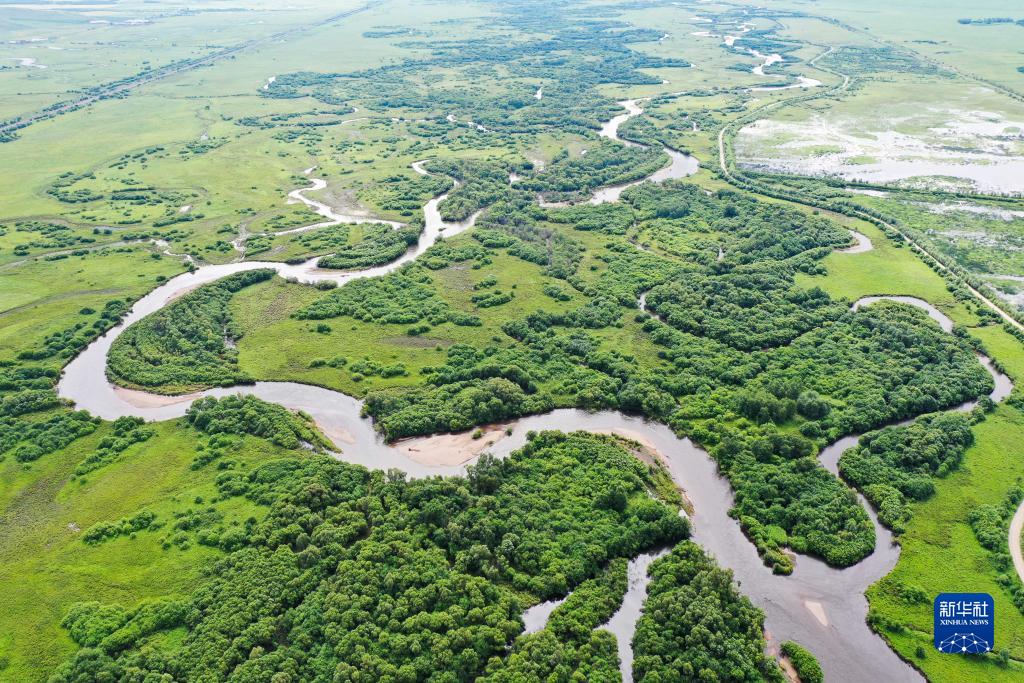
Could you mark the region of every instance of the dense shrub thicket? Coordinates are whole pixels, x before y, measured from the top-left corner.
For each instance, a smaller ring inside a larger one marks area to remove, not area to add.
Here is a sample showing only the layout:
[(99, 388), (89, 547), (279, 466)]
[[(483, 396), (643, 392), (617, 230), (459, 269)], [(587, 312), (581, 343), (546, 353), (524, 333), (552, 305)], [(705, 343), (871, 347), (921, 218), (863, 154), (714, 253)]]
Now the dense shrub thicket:
[(358, 279), (330, 293), (296, 313), (296, 318), (318, 320), (342, 316), (348, 316), (362, 321), (390, 324), (411, 324), (425, 320), (433, 325), (451, 322), (457, 325), (472, 326), (481, 324), (475, 316), (458, 311), (449, 306), (431, 286), (432, 282), (427, 274), (403, 271), (380, 279)]
[(99, 424), (99, 419), (93, 417), (84, 411), (57, 413), (45, 419), (30, 422), (10, 417), (0, 418), (0, 460), (8, 452), (12, 452), (18, 462), (30, 462), (64, 447), (80, 437), (94, 432)]
[(801, 683), (823, 683), (824, 677), (820, 665), (812, 654), (797, 643), (792, 641), (787, 641), (780, 646), (781, 654), (789, 659), (798, 675)]
[[(482, 348), (452, 345), (443, 364), (423, 369), (423, 384), (372, 391), (365, 408), (388, 438), (454, 430), (558, 407), (625, 410), (661, 419), (705, 444), (736, 488), (736, 514), (769, 563), (781, 572), (792, 566), (783, 548), (817, 554), (834, 564), (847, 565), (863, 559), (874, 547), (874, 531), (854, 495), (813, 460), (816, 450), (834, 438), (957, 404), (990, 390), (992, 384), (964, 338), (944, 333), (919, 310), (886, 301), (853, 313), (820, 290), (801, 290), (794, 285), (796, 273), (820, 271), (819, 259), (850, 238), (832, 222), (798, 212), (771, 207), (727, 191), (711, 198), (691, 186), (645, 184), (624, 193), (624, 204), (603, 221), (593, 206), (551, 210), (550, 217), (609, 235), (612, 240), (598, 257), (604, 266), (598, 277), (583, 278), (579, 271), (583, 250), (566, 231), (549, 229), (550, 222), (513, 196), (483, 214), (475, 237), (487, 248), (521, 256), (524, 245), (542, 245), (540, 262), (581, 294), (579, 305), (565, 313), (534, 312), (504, 323), (505, 340)], [(726, 254), (720, 261), (709, 248), (685, 252), (686, 260), (674, 261), (633, 247), (617, 236), (634, 222), (641, 231), (652, 225), (671, 234), (717, 234)], [(661, 364), (642, 363), (626, 349), (605, 347), (595, 331), (623, 326), (624, 314), (645, 291), (647, 304), (657, 316), (640, 318), (642, 328), (659, 348)], [(387, 278), (362, 285), (383, 295), (391, 285)], [(787, 423), (798, 423), (800, 430), (779, 431)], [(345, 287), (322, 301), (344, 297)]]
[[(616, 599), (591, 599), (598, 591), (585, 582), (599, 576), (621, 590), (621, 558), (687, 537), (688, 526), (670, 507), (648, 496), (649, 469), (608, 437), (542, 433), (506, 461), (484, 458), (463, 478), (408, 481), (396, 473), (386, 475), (319, 456), (273, 460), (248, 472), (227, 471), (217, 481), (226, 497), (239, 495), (270, 507), (265, 519), (250, 525), (243, 544), (219, 560), (191, 594), (175, 601), (150, 603), (131, 610), (91, 603), (72, 608), (64, 623), (82, 649), (55, 674), (54, 681), (95, 680), (168, 676), (178, 680), (219, 679), (342, 680), (438, 680), (470, 680), (502, 669), (507, 644), (522, 630), (523, 594), (542, 600), (561, 596), (582, 583), (584, 592), (569, 608), (575, 613), (558, 619), (567, 634), (603, 620)], [(578, 645), (548, 643), (573, 649), (576, 670), (609, 669), (614, 661), (614, 640), (587, 632)], [(159, 651), (145, 645), (153, 635), (184, 627), (184, 638), (165, 639)]]
[(261, 437), (284, 448), (294, 449), (300, 446), (316, 449), (330, 448), (331, 444), (321, 435), (308, 416), (293, 414), (282, 406), (265, 402), (253, 396), (235, 396), (218, 399), (210, 397), (196, 400), (186, 413), (185, 420), (194, 427), (209, 434), (244, 434)]
[(370, 267), (387, 263), (396, 260), (418, 241), (422, 225), (417, 224), (395, 229), (388, 225), (374, 225), (364, 228), (363, 240), (337, 248), (332, 254), (320, 258), (317, 265), (322, 268), (346, 270)]
[(910, 502), (928, 499), (935, 491), (934, 478), (943, 477), (958, 467), (965, 452), (974, 442), (970, 419), (966, 415), (958, 413), (941, 413), (921, 417), (910, 425), (890, 427), (862, 436), (857, 447), (848, 450), (840, 457), (839, 466), (841, 475), (863, 492), (878, 510), (880, 522), (897, 532), (902, 532), (911, 515)]
[(654, 562), (650, 568), (651, 582), (648, 588), (648, 597), (633, 640), (634, 656), (633, 674), (636, 681), (651, 683), (694, 680), (711, 681), (776, 681), (780, 683), (785, 680), (775, 661), (764, 654), (763, 613), (737, 591), (730, 572), (721, 569), (693, 542), (685, 542), (676, 546), (670, 554)]
[(147, 441), (156, 433), (146, 426), (142, 419), (129, 416), (124, 416), (115, 420), (111, 425), (110, 433), (99, 441), (97, 448), (78, 464), (74, 471), (76, 476), (84, 475), (101, 468), (116, 460), (133, 445)]
[(186, 294), (162, 309), (128, 327), (114, 342), (108, 355), (107, 374), (112, 380), (168, 393), (182, 393), (207, 386), (228, 386), (248, 381), (248, 377), (238, 368), (237, 355), (232, 345), (242, 334), (231, 318), (228, 306), (231, 296), (242, 288), (268, 280), (276, 274), (272, 269), (258, 269), (235, 274)]

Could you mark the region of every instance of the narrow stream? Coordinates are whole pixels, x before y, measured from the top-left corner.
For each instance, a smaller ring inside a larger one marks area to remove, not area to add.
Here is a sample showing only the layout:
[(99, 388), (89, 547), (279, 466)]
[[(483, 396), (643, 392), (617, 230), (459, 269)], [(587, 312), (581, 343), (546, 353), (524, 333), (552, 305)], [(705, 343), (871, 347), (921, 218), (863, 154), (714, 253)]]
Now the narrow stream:
[(757, 58), (763, 60), (763, 62), (752, 69), (752, 74), (759, 76), (765, 76), (765, 69), (775, 64), (783, 61), (783, 57), (779, 53), (774, 53), (769, 55), (765, 55), (754, 49), (749, 49), (750, 53)]
[[(756, 92), (767, 92), (780, 91), (798, 88), (810, 88), (822, 85), (821, 81), (801, 75), (796, 77), (798, 82), (789, 85), (769, 86), (764, 86), (751, 88), (750, 90)], [(754, 49), (749, 49), (750, 53), (757, 58), (763, 60), (762, 63), (756, 66), (752, 70), (753, 75), (765, 77), (765, 69), (777, 63), (784, 61), (784, 59), (780, 54), (774, 53), (769, 55), (765, 55)]]
[(873, 245), (870, 239), (865, 235), (859, 232), (852, 230), (849, 231), (855, 240), (855, 244), (849, 247), (837, 250), (841, 253), (854, 254), (867, 252), (873, 250)]
[[(328, 222), (309, 225), (272, 233), (274, 235), (283, 235), (299, 233), (341, 223), (360, 224), (371, 223), (386, 224), (395, 229), (403, 227), (404, 223), (373, 217), (365, 213), (339, 213), (332, 207), (320, 201), (306, 197), (306, 193), (321, 190), (327, 187), (327, 182), (319, 178), (311, 178), (311, 187), (293, 190), (288, 195), (288, 204), (300, 203), (304, 204), (320, 215), (328, 219)], [(309, 174), (315, 169), (309, 169)]]
[[(664, 146), (663, 150), (670, 158), (670, 163), (646, 178), (639, 180), (597, 189), (588, 203), (595, 205), (618, 201), (623, 191), (630, 187), (640, 184), (649, 180), (658, 183), (671, 179), (683, 178), (695, 174), (699, 169), (699, 161), (694, 157)], [(643, 113), (643, 109), (638, 104), (641, 100), (632, 99), (618, 102), (627, 111), (611, 119), (600, 128), (599, 135), (619, 142), (627, 146), (643, 148), (645, 146), (618, 137), (618, 129), (623, 123)]]
[[(245, 246), (250, 238), (264, 236), (274, 237), (297, 234), (342, 224), (382, 224), (387, 225), (397, 230), (405, 225), (404, 223), (373, 217), (365, 213), (339, 213), (332, 207), (324, 203), (306, 196), (306, 192), (314, 192), (327, 188), (327, 182), (320, 178), (310, 178), (310, 187), (295, 189), (288, 193), (287, 204), (302, 203), (327, 220), (326, 221), (274, 232), (266, 232), (249, 233), (244, 231), (231, 243), (235, 250), (242, 254), (245, 254)], [(315, 166), (303, 171), (304, 175), (308, 176), (315, 170)]]
[(641, 554), (629, 562), (627, 572), (628, 587), (621, 606), (606, 624), (600, 627), (616, 635), (621, 674), (623, 683), (633, 683), (633, 656), (632, 641), (647, 595), (647, 589), (650, 582), (648, 571), (653, 562), (668, 553), (667, 548), (654, 552)]

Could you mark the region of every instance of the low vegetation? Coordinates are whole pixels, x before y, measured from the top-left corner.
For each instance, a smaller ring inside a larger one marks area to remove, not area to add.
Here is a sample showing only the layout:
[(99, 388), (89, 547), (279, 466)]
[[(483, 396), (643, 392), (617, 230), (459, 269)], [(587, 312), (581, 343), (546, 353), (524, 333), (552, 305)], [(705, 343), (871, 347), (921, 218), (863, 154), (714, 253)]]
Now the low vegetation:
[(787, 641), (780, 646), (781, 654), (789, 659), (798, 676), (801, 683), (823, 683), (824, 675), (818, 662), (810, 652), (795, 642)]

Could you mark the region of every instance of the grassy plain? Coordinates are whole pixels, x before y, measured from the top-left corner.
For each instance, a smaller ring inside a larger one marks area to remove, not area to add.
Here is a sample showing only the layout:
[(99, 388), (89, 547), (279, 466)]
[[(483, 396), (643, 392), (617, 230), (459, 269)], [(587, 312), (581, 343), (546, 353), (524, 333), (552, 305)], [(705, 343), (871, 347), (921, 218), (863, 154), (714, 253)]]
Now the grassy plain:
[(906, 246), (898, 246), (886, 238), (880, 230), (871, 224), (860, 221), (853, 226), (872, 240), (872, 251), (856, 254), (835, 253), (825, 258), (825, 265), (828, 270), (827, 277), (801, 275), (797, 282), (804, 286), (820, 286), (831, 295), (854, 301), (864, 296), (889, 294), (914, 296), (926, 300), (941, 309), (957, 322), (971, 324), (977, 321), (960, 302), (947, 290), (945, 281), (931, 269)]
[[(850, 3), (840, 0), (820, 0), (810, 9), (803, 3), (786, 0), (778, 5), (820, 16), (836, 18), (858, 29), (865, 29), (874, 37), (929, 56), (945, 64), (978, 74), (1019, 91), (1024, 89), (1024, 75), (1016, 70), (1021, 65), (1020, 42), (1020, 27), (1012, 24), (980, 25), (962, 25), (957, 21), (962, 18), (1019, 17), (1020, 5), (1014, 0), (984, 0), (967, 6), (957, 0), (909, 0), (896, 4), (878, 0)], [(845, 35), (848, 42), (858, 39), (846, 32), (833, 35)], [(828, 30), (815, 26), (812, 30), (815, 35)], [(786, 25), (795, 25), (796, 21), (787, 19)], [(862, 41), (868, 36), (859, 34)]]
[[(409, 219), (373, 203), (391, 176), (414, 177), (408, 163), (433, 156), (550, 160), (563, 148), (579, 153), (593, 137), (555, 132), (510, 141), (484, 137), (468, 129), (436, 139), (421, 139), (413, 122), (391, 122), (391, 115), (444, 117), (445, 102), (430, 112), (360, 110), (329, 114), (350, 122), (281, 136), (279, 128), (241, 125), (239, 119), (301, 114), (314, 119), (331, 108), (311, 98), (268, 99), (258, 93), (268, 77), (295, 71), (353, 71), (431, 52), (406, 36), (370, 39), (362, 34), (401, 22), (441, 41), (454, 31), (491, 35), (493, 9), (483, 5), (394, 2), (280, 42), (265, 43), (214, 65), (166, 79), (131, 94), (31, 126), (1, 147), (0, 282), (0, 359), (11, 359), (92, 313), (112, 298), (135, 299), (186, 266), (143, 245), (50, 261), (39, 259), (57, 247), (31, 247), (27, 258), (14, 253), (36, 237), (13, 228), (13, 220), (31, 218), (70, 224), (75, 235), (114, 243), (123, 232), (144, 230), (171, 239), (171, 248), (215, 264), (240, 257), (224, 245), (242, 230), (264, 231), (276, 220), (318, 220), (300, 207), (285, 205), (286, 193), (306, 183), (300, 171), (315, 164), (330, 186), (318, 198), (397, 220)], [(90, 599), (132, 606), (145, 599), (187, 593), (216, 551), (200, 547), (162, 549), (158, 530), (89, 547), (75, 530), (150, 509), (163, 518), (215, 493), (211, 471), (188, 469), (198, 445), (196, 434), (176, 421), (156, 426), (157, 434), (96, 473), (72, 481), (71, 471), (109, 433), (110, 425), (31, 465), (0, 460), (0, 586), (9, 600), (0, 612), (0, 680), (41, 680), (76, 647), (58, 624), (71, 603)], [(324, 293), (277, 279), (248, 288), (231, 300), (231, 315), (245, 332), (238, 345), (241, 368), (258, 379), (308, 381), (358, 396), (382, 387), (420, 384), (422, 368), (441, 364), (449, 345), (505, 343), (501, 323), (540, 310), (564, 313), (580, 301), (558, 302), (541, 291), (556, 280), (542, 275), (540, 267), (500, 253), (487, 268), (452, 267), (431, 274), (441, 299), (454, 308), (480, 316), (480, 328), (440, 324), (423, 336), (408, 336), (407, 327), (332, 318), (329, 332), (289, 316)], [(997, 596), (998, 643), (1018, 662), (1009, 670), (981, 660), (941, 657), (930, 650), (930, 605), (905, 605), (878, 586), (869, 593), (872, 609), (907, 628), (884, 633), (895, 648), (936, 680), (1019, 678), (1024, 654), (1024, 619), (994, 580), (994, 569), (964, 520), (972, 507), (1000, 499), (1024, 474), (1024, 417), (1004, 405), (974, 429), (977, 439), (961, 470), (938, 482), (935, 497), (916, 507), (893, 578), (927, 591), (988, 590)], [(283, 8), (269, 2), (247, 2), (242, 13), (155, 16), (151, 25), (88, 24), (151, 15), (153, 3), (123, 3), (109, 10), (64, 9), (42, 24), (36, 11), (0, 9), (0, 38), (27, 41), (43, 30), (47, 41), (0, 44), (0, 59), (31, 54), (50, 67), (0, 69), (0, 103), (0, 118), (33, 111), (73, 90), (141, 71), (160, 45), (161, 63), (207, 52), (211, 41), (222, 47), (267, 34), (267, 24), (288, 29), (355, 5), (336, 1), (327, 8)], [(725, 49), (720, 38), (691, 35), (709, 27), (692, 16), (730, 10), (712, 2), (701, 6), (629, 9), (621, 16), (669, 35), (635, 47), (648, 55), (686, 58), (694, 67), (647, 69), (664, 84), (601, 86), (601, 92), (614, 99), (697, 91), (648, 106), (648, 117), (674, 145), (694, 152), (704, 168), (691, 179), (711, 191), (729, 187), (713, 171), (718, 127), (768, 98), (790, 98), (801, 91), (751, 96), (744, 89), (764, 82), (750, 71), (759, 61), (748, 53)], [(896, 247), (869, 223), (843, 221), (871, 238), (876, 249), (865, 254), (831, 254), (824, 261), (828, 276), (798, 276), (797, 287), (820, 286), (833, 296), (852, 300), (868, 294), (907, 294), (931, 301), (968, 329), (1015, 379), (1024, 379), (1024, 353), (1019, 342), (997, 327), (976, 327), (978, 319), (910, 249)], [(960, 27), (953, 4), (917, 1), (920, 12), (873, 0), (867, 4), (820, 0), (813, 11), (848, 19), (905, 45), (1019, 88), (1024, 77), (1006, 70), (1019, 56), (1019, 27)], [(912, 94), (909, 110), (928, 97), (965, 98), (963, 106), (1013, 110), (1000, 98), (964, 88), (962, 80), (928, 81), (886, 75), (874, 77), (841, 103), (828, 99), (778, 111), (777, 120), (799, 123), (816, 114), (862, 119), (886, 101)], [(827, 44), (873, 45), (869, 37), (809, 17), (752, 20), (755, 26), (801, 42), (789, 72), (836, 84), (837, 76), (807, 64)], [(47, 193), (57, 178), (67, 172), (96, 175), (75, 186), (106, 195), (130, 182), (168, 193), (160, 202), (129, 206), (102, 200), (69, 205)], [(605, 346), (633, 354), (646, 368), (664, 365), (649, 335), (627, 314), (622, 325), (592, 332)], [(405, 364), (408, 376), (355, 380), (346, 368), (310, 367), (312, 360), (339, 357)], [(589, 284), (603, 273), (605, 236), (563, 229), (587, 248), (580, 269)], [(507, 305), (481, 309), (472, 304), (473, 286), (488, 275), (516, 298)], [(243, 468), (283, 453), (260, 440), (249, 440), (230, 456)], [(152, 222), (187, 205), (202, 218), (158, 228)], [(1012, 14), (1013, 3), (988, 1), (971, 13)], [(221, 508), (229, 519), (242, 519), (261, 510), (236, 503)], [(459, 70), (437, 72), (436, 87), (459, 85)], [(288, 242), (277, 258), (301, 255), (302, 249)], [(156, 147), (164, 148), (114, 168), (125, 157)], [(545, 97), (556, 97), (558, 83), (545, 83)], [(918, 644), (930, 651), (922, 660), (914, 655)], [(683, 119), (700, 125), (666, 128)], [(92, 233), (116, 222), (110, 235)], [(973, 49), (983, 33), (987, 50)], [(693, 244), (659, 241), (685, 250)], [(471, 234), (452, 241), (472, 245)]]
[[(116, 299), (135, 300), (157, 285), (157, 279), (172, 276), (184, 271), (179, 262), (170, 258), (153, 258), (153, 254), (146, 249), (126, 248), (105, 251), (53, 261), (31, 260), (19, 265), (10, 264), (0, 269), (0, 353), (6, 358), (12, 358), (21, 352), (38, 348), (47, 336), (70, 327), (80, 321), (92, 323), (107, 302)], [(92, 309), (92, 313), (80, 313), (84, 309)]]
[[(0, 651), (7, 665), (0, 673), (0, 679), (12, 681), (43, 680), (76, 647), (59, 623), (73, 603), (96, 601), (132, 607), (145, 600), (188, 594), (204, 567), (219, 551), (199, 545), (162, 547), (162, 538), (174, 535), (174, 512), (209, 506), (218, 493), (209, 469), (194, 471), (189, 468), (199, 443), (196, 432), (176, 421), (155, 425), (156, 435), (124, 452), (115, 462), (83, 477), (73, 477), (74, 468), (110, 431), (106, 426), (61, 452), (25, 466), (10, 458), (0, 462), (0, 584), (9, 586), (0, 615)], [(82, 542), (82, 534), (97, 522), (114, 522), (143, 510), (154, 512), (165, 527), (92, 545)], [(240, 470), (285, 453), (261, 439), (252, 439), (230, 453)], [(214, 506), (230, 521), (262, 516), (260, 509), (237, 498)]]
[[(0, 22), (0, 64), (9, 67), (0, 71), (0, 87), (5, 92), (18, 92), (18, 97), (4, 100), (0, 112), (2, 118), (34, 110), (63, 99), (63, 93), (113, 81), (180, 60), (204, 56), (216, 49), (240, 44), (265, 36), (270, 25), (281, 32), (314, 23), (358, 4), (338, 0), (312, 7), (293, 6), (285, 8), (264, 0), (248, 0), (225, 12), (212, 3), (185, 3), (169, 0), (156, 3), (131, 0), (114, 4), (64, 3), (51, 8), (42, 3), (8, 3)], [(37, 66), (19, 66), (14, 58), (33, 58)]]
[[(937, 483), (935, 497), (915, 506), (914, 516), (901, 540), (902, 549), (899, 562), (889, 577), (867, 591), (872, 610), (901, 626), (899, 630), (883, 629), (883, 633), (900, 655), (920, 668), (934, 681), (980, 680), (1007, 681), (1019, 680), (1024, 670), (1024, 617), (998, 582), (990, 554), (979, 545), (967, 520), (969, 514), (978, 504), (1001, 504), (1010, 488), (1024, 481), (1024, 418), (1015, 408), (1001, 407), (973, 429), (977, 443), (967, 452), (961, 469)], [(933, 612), (931, 598), (941, 592), (987, 592), (995, 596), (996, 650), (1006, 649), (1013, 659), (1010, 667), (1001, 667), (991, 658), (945, 656), (935, 652), (931, 644)], [(909, 604), (887, 588), (893, 581), (923, 589), (930, 598), (925, 603)], [(923, 658), (916, 656), (919, 646), (928, 654)]]

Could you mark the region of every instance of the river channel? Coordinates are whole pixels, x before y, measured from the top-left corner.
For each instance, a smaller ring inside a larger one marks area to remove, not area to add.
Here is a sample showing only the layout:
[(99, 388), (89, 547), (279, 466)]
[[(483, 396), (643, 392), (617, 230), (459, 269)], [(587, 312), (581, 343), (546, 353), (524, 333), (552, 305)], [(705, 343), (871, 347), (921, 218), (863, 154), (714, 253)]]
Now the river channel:
[[(659, 455), (672, 477), (693, 504), (693, 538), (724, 567), (732, 570), (743, 592), (766, 613), (766, 630), (773, 654), (783, 640), (796, 640), (818, 656), (828, 679), (848, 681), (919, 681), (920, 675), (901, 660), (867, 627), (865, 589), (890, 571), (899, 557), (899, 548), (868, 507), (878, 540), (875, 552), (854, 567), (835, 569), (812, 557), (801, 556), (792, 576), (776, 576), (765, 566), (728, 511), (734, 503), (731, 488), (707, 453), (688, 439), (677, 437), (668, 427), (625, 414), (564, 409), (504, 424), (488, 450), (501, 457), (524, 445), (529, 430), (582, 430), (617, 434), (640, 442)], [(153, 422), (181, 417), (197, 397), (245, 394), (308, 413), (341, 450), (338, 458), (374, 469), (400, 468), (413, 477), (462, 474), (467, 463), (433, 465), (410, 458), (409, 451), (384, 443), (370, 421), (361, 417), (362, 401), (332, 390), (290, 382), (257, 382), (251, 385), (214, 389), (183, 396), (164, 396), (112, 386), (105, 374), (107, 354), (113, 342), (128, 326), (157, 311), (188, 291), (237, 272), (266, 267), (305, 283), (329, 281), (341, 284), (355, 279), (383, 275), (418, 257), (442, 235), (449, 236), (472, 227), (476, 216), (462, 223), (444, 223), (437, 210), (445, 195), (431, 199), (424, 208), (426, 226), (417, 245), (395, 262), (361, 271), (342, 272), (317, 268), (315, 258), (297, 265), (257, 261), (205, 266), (171, 279), (139, 300), (121, 323), (96, 340), (66, 367), (58, 387), (59, 394), (107, 421), (130, 414)], [(620, 655), (631, 660), (630, 641), (646, 592), (646, 582), (631, 575), (654, 556), (646, 555), (631, 561), (630, 591), (622, 609), (607, 626), (619, 636)], [(691, 174), (697, 161), (668, 149), (674, 161), (649, 179), (656, 181)], [(844, 438), (822, 451), (821, 460), (833, 473), (840, 453), (856, 442), (857, 435)], [(602, 128), (602, 135), (616, 140), (618, 125), (643, 111), (631, 100), (622, 103), (628, 111)], [(925, 309), (949, 332), (953, 322), (921, 300), (904, 300)], [(1009, 392), (1010, 384), (988, 364), (997, 386), (991, 397), (998, 401)], [(330, 208), (293, 191), (291, 198), (306, 202), (331, 221)], [(529, 627), (541, 628), (548, 615), (537, 613)], [(872, 303), (873, 299), (862, 299), (853, 308)]]

